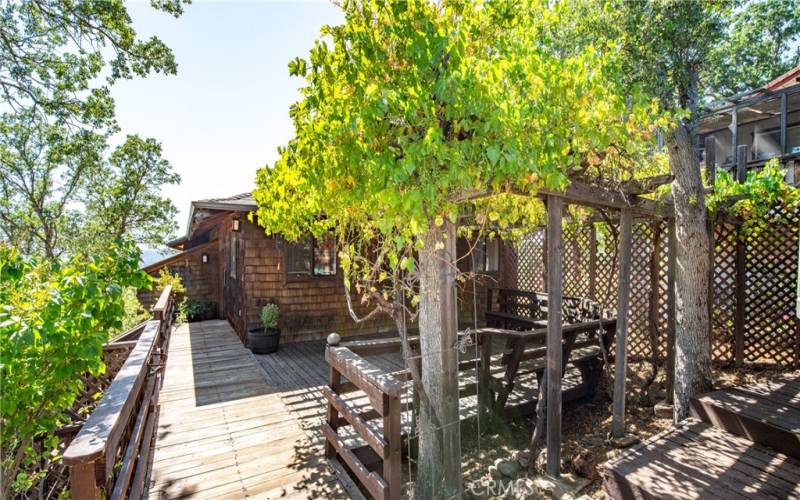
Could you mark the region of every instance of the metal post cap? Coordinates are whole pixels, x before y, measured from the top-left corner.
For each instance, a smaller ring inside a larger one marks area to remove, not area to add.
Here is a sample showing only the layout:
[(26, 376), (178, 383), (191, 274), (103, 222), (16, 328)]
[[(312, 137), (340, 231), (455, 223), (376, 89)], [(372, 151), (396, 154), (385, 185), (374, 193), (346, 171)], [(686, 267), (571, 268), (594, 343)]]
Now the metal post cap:
[(334, 346), (338, 345), (341, 339), (340, 335), (336, 333), (330, 333), (327, 337), (327, 344), (333, 346)]

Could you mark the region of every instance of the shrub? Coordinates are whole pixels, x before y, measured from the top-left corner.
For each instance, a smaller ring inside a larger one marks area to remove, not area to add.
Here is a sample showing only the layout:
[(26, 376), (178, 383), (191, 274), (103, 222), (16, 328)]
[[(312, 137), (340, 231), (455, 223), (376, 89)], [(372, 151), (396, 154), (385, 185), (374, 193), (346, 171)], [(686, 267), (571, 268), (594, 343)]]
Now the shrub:
[(102, 356), (102, 347), (111, 329), (121, 328), (124, 311), (124, 291), (126, 287), (150, 287), (150, 277), (139, 270), (139, 249), (130, 242), (111, 248), (106, 255), (78, 256), (68, 261), (24, 259), (12, 248), (0, 244), (0, 379), (4, 385), (0, 403), (0, 433), (2, 472), (0, 497), (9, 499), (12, 491), (24, 491), (36, 485), (50, 462), (59, 459), (57, 429), (69, 421), (64, 410), (70, 407), (83, 389), (82, 374), (100, 375), (105, 369)]
[(209, 299), (195, 299), (185, 298), (179, 305), (179, 319), (190, 322), (197, 321), (201, 321), (216, 318), (217, 304)]
[(158, 294), (163, 291), (168, 285), (172, 285), (172, 293), (176, 296), (184, 294), (186, 290), (180, 275), (174, 274), (171, 273), (168, 268), (162, 268), (159, 272), (158, 277), (154, 279), (154, 288)]
[(267, 304), (262, 308), (261, 313), (261, 319), (263, 324), (266, 329), (274, 329), (278, 327), (278, 322), (279, 308), (277, 304)]

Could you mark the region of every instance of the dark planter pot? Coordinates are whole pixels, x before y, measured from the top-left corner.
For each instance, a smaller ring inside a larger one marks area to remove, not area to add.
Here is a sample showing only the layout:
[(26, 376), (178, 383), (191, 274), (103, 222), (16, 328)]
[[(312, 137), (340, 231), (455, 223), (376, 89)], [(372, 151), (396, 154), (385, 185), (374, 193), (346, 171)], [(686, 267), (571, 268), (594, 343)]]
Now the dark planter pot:
[(252, 352), (256, 354), (267, 354), (276, 352), (278, 348), (280, 336), (280, 329), (274, 329), (256, 328), (248, 331), (248, 343)]

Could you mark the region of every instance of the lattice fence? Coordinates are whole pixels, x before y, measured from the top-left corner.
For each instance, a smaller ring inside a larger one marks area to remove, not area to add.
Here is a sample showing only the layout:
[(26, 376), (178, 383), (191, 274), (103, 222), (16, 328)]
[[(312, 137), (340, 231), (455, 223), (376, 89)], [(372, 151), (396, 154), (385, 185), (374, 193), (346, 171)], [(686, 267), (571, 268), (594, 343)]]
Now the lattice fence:
[[(744, 287), (743, 362), (772, 363), (787, 366), (800, 364), (800, 323), (794, 315), (798, 266), (798, 229), (800, 225), (800, 212), (789, 214), (775, 212), (782, 220), (742, 242), (745, 248)], [(651, 359), (654, 347), (661, 361), (666, 357), (667, 320), (668, 229), (665, 221), (634, 221), (631, 269), (631, 296), (629, 316), (629, 354), (634, 359)], [(617, 228), (596, 222), (593, 226), (567, 227), (564, 234), (564, 294), (568, 296), (590, 297), (608, 308), (616, 308), (618, 280)], [(713, 360), (726, 364), (734, 362), (737, 274), (736, 255), (738, 227), (721, 221), (715, 225), (711, 344)], [(540, 229), (525, 238), (517, 247), (517, 288), (532, 291), (543, 291), (545, 271), (544, 261), (545, 231)], [(655, 309), (651, 311), (650, 300), (653, 286), (657, 287)]]

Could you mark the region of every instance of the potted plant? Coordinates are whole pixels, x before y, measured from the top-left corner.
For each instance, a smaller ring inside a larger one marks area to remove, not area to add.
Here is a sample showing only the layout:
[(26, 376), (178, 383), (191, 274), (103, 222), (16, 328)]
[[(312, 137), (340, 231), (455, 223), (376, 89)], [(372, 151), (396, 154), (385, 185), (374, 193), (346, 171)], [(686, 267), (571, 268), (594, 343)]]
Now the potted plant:
[(267, 354), (276, 352), (278, 349), (280, 334), (280, 330), (277, 328), (279, 308), (277, 304), (266, 304), (261, 311), (261, 320), (264, 327), (248, 330), (248, 343), (252, 352), (256, 354)]

